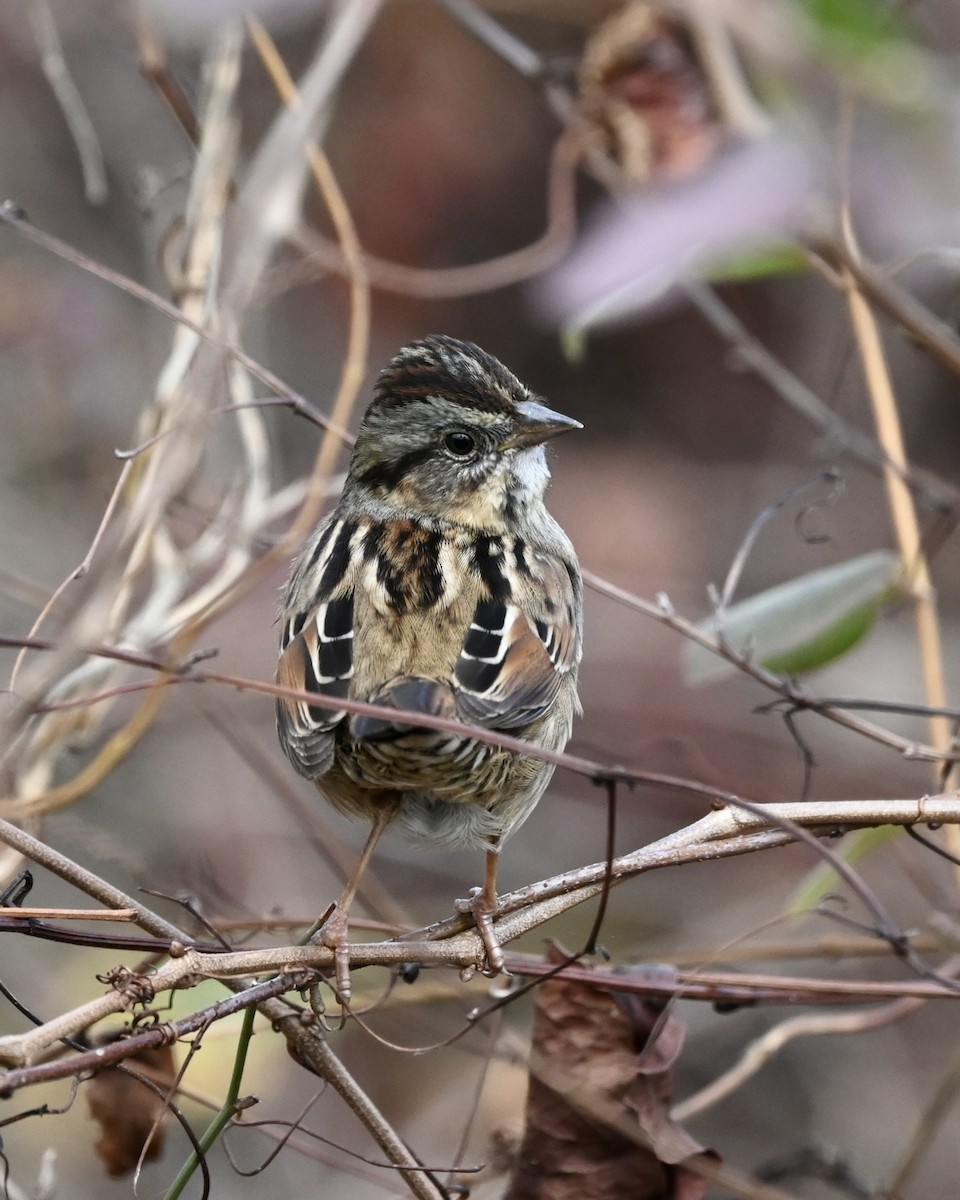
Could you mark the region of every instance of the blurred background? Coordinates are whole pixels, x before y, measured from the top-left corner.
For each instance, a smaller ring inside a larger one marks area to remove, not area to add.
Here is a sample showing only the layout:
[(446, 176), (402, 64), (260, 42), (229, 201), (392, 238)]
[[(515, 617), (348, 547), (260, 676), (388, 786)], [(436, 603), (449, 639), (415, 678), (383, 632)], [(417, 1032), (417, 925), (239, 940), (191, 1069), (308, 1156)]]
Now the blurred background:
[[(804, 481), (836, 466), (843, 488), (813, 487), (771, 519), (746, 560), (738, 596), (894, 543), (882, 478), (784, 403), (677, 292), (573, 339), (562, 337), (563, 263), (590, 251), (556, 239), (526, 274), (496, 264), (545, 234), (551, 172), (565, 120), (586, 122), (594, 138), (566, 179), (581, 230), (613, 221), (609, 178), (589, 155), (616, 164), (621, 207), (639, 194), (666, 208), (747, 135), (716, 97), (682, 5), (659, 10), (654, 33), (603, 78), (603, 88), (652, 115), (647, 165), (631, 176), (614, 118), (592, 107), (584, 66), (618, 3), (519, 0), (482, 6), (503, 43), (480, 36), (458, 5), (419, 0), (350, 0), (348, 6), (281, 0), (254, 6), (295, 79), (312, 68), (346, 8), (371, 10), (312, 129), (324, 146), (370, 264), (372, 316), (365, 382), (349, 422), (356, 426), (377, 371), (405, 341), (436, 331), (476, 341), (585, 429), (555, 446), (550, 504), (590, 571), (648, 600), (663, 592), (681, 615), (703, 620), (754, 518)], [(41, 230), (179, 304), (172, 264), (181, 252), (196, 150), (171, 108), (173, 80), (196, 115), (203, 108), (205, 64), (242, 13), (230, 2), (60, 0), (0, 5), (0, 191)], [(864, 252), (951, 329), (956, 320), (960, 10), (947, 0), (901, 5), (718, 2), (710, 10), (759, 114), (803, 144), (811, 167), (788, 232), (807, 239), (836, 233), (844, 163), (854, 165), (851, 211)], [(288, 767), (275, 743), (271, 700), (221, 689), (174, 687), (137, 746), (94, 786), (29, 828), (121, 887), (190, 896), (211, 921), (298, 915), (308, 923), (340, 890), (329, 848), (349, 862), (366, 832), (335, 815)], [(0, 633), (26, 637), (49, 596), (86, 556), (122, 468), (113, 451), (143, 442), (176, 336), (173, 320), (8, 227), (0, 227)], [(698, 689), (685, 682), (678, 634), (588, 588), (581, 719), (569, 749), (578, 755), (699, 780), (759, 801), (920, 795), (937, 789), (931, 769), (806, 713), (796, 723), (814, 763), (806, 793), (802, 750), (763, 689), (743, 676)], [(793, 1178), (795, 1196), (874, 1195), (889, 1184), (952, 1053), (955, 1009), (941, 1001), (878, 1033), (800, 1041), (690, 1128), (745, 1172), (811, 1148), (836, 1151), (860, 1192)], [(334, 404), (351, 331), (350, 301), (327, 208), (307, 180), (295, 216), (250, 205), (280, 108), (274, 83), (247, 39), (230, 108), (238, 140), (232, 172), (241, 220), (226, 206), (224, 243), (199, 313), (210, 312), (259, 219), (284, 226), (237, 309), (244, 348), (324, 413)], [(772, 925), (816, 858), (795, 848), (642, 876), (613, 892), (602, 941), (615, 962), (704, 961), (740, 939), (804, 945), (848, 932), (818, 917)], [(721, 298), (748, 330), (848, 424), (874, 433), (846, 298), (825, 272), (810, 268), (718, 283)], [(447, 1050), (412, 1058), (352, 1026), (339, 1037), (343, 1055), (428, 1162), (448, 1162), (495, 1034), (478, 1033)], [(216, 648), (218, 670), (263, 681), (274, 678), (277, 598), (286, 563), (254, 569), (293, 519), (291, 503), (247, 534), (246, 584), (204, 619), (196, 648)], [(960, 430), (956, 378), (892, 321), (880, 323), (910, 461), (955, 490)], [(504, 891), (603, 858), (606, 820), (603, 791), (560, 770), (545, 800), (503, 854)], [(920, 703), (925, 698), (911, 604), (889, 604), (864, 642), (806, 682), (816, 694)], [(190, 428), (196, 459), (164, 492), (163, 521), (171, 546), (192, 543), (231, 512), (244, 435), (225, 413)], [(79, 1101), (66, 1115), (16, 1124), (3, 1139), (16, 1184), (31, 1196), (44, 1149), (56, 1149), (59, 1195), (130, 1195), (131, 1180), (106, 1181), (93, 1153), (94, 1127)], [(124, 957), (6, 936), (2, 982), (43, 1018), (98, 992), (92, 976)], [(481, 862), (386, 840), (377, 852), (374, 879), (416, 924), (442, 918), (480, 877)], [(905, 929), (957, 908), (951, 866), (897, 837), (859, 866)], [(510, 1009), (469, 1136), (467, 1162), (491, 1161), (491, 1138), (513, 1139), (523, 1123), (522, 1049), (531, 1018), (527, 1001)], [(749, 1040), (784, 1014), (759, 1008), (723, 1015), (681, 1000), (690, 1033), (676, 1083), (681, 1098), (730, 1065)], [(407, 1046), (429, 1045), (454, 1030), (488, 985), (439, 987), (430, 974), (369, 1019), (379, 1035)], [(109, 530), (88, 575), (68, 587), (41, 633), (83, 629), (147, 583), (123, 575), (130, 542)], [(928, 494), (917, 502), (939, 604), (948, 695), (956, 696), (960, 557)], [(694, 796), (641, 788), (619, 795), (617, 848), (624, 853), (700, 817), (707, 805)], [(311, 472), (322, 431), (288, 409), (262, 410), (269, 489), (283, 489)], [(266, 1033), (255, 1041), (250, 1084), (266, 1116), (293, 1119), (312, 1088)], [(117, 700), (92, 727), (58, 735), (42, 788), (73, 780), (138, 708), (135, 697)], [(956, 1138), (933, 1136), (903, 1196), (955, 1195)], [(376, 1196), (400, 1187), (326, 1148), (325, 1195)], [(188, 1078), (201, 1094), (222, 1095), (230, 1065), (230, 1028), (210, 1032)], [(371, 1145), (335, 1096), (322, 1096), (305, 1123), (367, 1155)], [(316, 1183), (316, 1161), (289, 1147), (263, 1177), (279, 1196)], [(785, 971), (900, 977), (890, 959), (787, 961)], [(18, 757), (18, 699), (28, 686), (0, 696), (13, 744), (5, 786), (34, 795)], [(161, 1195), (188, 1150), (175, 1131), (141, 1186)], [(262, 1195), (263, 1182), (234, 1173), (216, 1150), (217, 1196)], [(66, 115), (84, 112), (103, 177), (83, 163)], [(79, 903), (77, 894), (36, 871), (35, 903)], [(593, 914), (581, 910), (547, 931), (572, 946), (583, 940)], [(200, 380), (208, 408), (229, 402), (221, 367)], [(265, 1136), (234, 1140), (245, 1168), (267, 1153)], [(886, 727), (925, 740), (924, 721), (885, 714)], [(697, 241), (717, 216), (693, 194)], [(24, 1020), (3, 1002), (0, 1032), (21, 1030)], [(36, 1096), (59, 1108), (70, 1092), (63, 1084)], [(58, 53), (76, 94), (64, 110), (62, 82)], [(143, 70), (148, 50), (163, 57), (165, 74)], [(503, 1179), (492, 1174), (477, 1195), (497, 1195)], [(186, 1114), (202, 1125), (205, 1110), (187, 1098)], [(17, 651), (1, 651), (7, 678)]]

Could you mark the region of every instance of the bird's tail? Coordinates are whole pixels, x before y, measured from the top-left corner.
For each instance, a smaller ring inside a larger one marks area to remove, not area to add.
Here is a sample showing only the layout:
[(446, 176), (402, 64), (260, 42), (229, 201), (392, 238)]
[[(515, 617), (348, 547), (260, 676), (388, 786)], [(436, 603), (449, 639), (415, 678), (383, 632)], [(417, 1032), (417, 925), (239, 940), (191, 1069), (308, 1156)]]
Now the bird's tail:
[(390, 711), (416, 713), (455, 719), (459, 716), (453, 691), (448, 685), (436, 679), (414, 676), (407, 676), (392, 680), (371, 698), (371, 702), (387, 710), (381, 715), (355, 715), (350, 718), (350, 728), (353, 738), (358, 741), (381, 741), (394, 739), (418, 732), (430, 735), (430, 731), (401, 718), (392, 716)]

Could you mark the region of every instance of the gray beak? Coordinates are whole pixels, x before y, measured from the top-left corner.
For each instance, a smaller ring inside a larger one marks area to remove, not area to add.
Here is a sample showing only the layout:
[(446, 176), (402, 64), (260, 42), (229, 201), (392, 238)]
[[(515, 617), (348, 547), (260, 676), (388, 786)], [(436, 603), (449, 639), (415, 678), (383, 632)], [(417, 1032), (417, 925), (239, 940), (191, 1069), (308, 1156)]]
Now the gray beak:
[(527, 400), (516, 404), (516, 411), (519, 418), (515, 429), (500, 445), (501, 450), (530, 447), (544, 442), (565, 432), (584, 428), (580, 422), (552, 410), (545, 405), (535, 400)]

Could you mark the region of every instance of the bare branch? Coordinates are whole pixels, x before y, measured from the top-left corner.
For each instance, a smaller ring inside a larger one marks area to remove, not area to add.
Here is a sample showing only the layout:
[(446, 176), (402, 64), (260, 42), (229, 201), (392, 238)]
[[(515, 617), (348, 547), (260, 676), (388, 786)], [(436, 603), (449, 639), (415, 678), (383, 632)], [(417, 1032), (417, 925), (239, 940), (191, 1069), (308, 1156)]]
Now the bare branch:
[(62, 110), (77, 149), (83, 176), (85, 197), (90, 204), (99, 205), (106, 200), (108, 192), (103, 153), (91, 118), (67, 65), (53, 13), (47, 0), (30, 0), (30, 14), (37, 43), (40, 50), (43, 71)]

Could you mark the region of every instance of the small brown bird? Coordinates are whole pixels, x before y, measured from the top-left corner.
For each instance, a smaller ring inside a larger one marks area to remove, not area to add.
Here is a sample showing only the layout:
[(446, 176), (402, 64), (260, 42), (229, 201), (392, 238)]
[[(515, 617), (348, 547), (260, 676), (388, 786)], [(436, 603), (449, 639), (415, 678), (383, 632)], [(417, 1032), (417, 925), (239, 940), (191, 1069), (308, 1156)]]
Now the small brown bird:
[(565, 746), (578, 705), (576, 686), (582, 627), (581, 575), (572, 544), (543, 504), (549, 475), (543, 442), (581, 424), (550, 410), (496, 359), (472, 344), (436, 334), (407, 346), (383, 369), (359, 431), (342, 498), (302, 548), (283, 599), (279, 684), (330, 698), (347, 698), (383, 706), (383, 716), (355, 715), (280, 698), (277, 705), (279, 739), (292, 764), (342, 812), (369, 820), (373, 826), (357, 869), (319, 937), (335, 950), (340, 997), (350, 996), (347, 915), (363, 869), (386, 825), (442, 848), (480, 847), (488, 851), (485, 883), (468, 901), (485, 946), (488, 970), (499, 971), (504, 960), (493, 927), (497, 859), (503, 840), (529, 816), (550, 781), (553, 765), (455, 733), (418, 728), (403, 713), (421, 713), (461, 720), (557, 751)]

